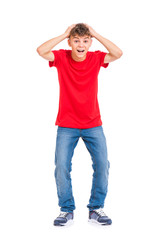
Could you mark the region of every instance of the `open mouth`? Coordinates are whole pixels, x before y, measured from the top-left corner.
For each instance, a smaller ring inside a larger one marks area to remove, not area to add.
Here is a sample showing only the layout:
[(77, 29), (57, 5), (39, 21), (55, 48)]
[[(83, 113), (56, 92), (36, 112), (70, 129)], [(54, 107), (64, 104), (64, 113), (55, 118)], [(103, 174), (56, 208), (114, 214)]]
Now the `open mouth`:
[(76, 50), (80, 53), (82, 53), (86, 50), (78, 50), (78, 49)]

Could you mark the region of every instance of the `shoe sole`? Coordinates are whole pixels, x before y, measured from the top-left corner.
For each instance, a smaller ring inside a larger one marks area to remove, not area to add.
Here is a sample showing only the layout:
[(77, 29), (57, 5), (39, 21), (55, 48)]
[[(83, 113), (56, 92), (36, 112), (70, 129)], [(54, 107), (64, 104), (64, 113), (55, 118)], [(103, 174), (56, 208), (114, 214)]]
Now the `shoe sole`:
[(109, 223), (101, 223), (97, 221), (94, 219), (89, 219), (88, 222), (93, 223), (100, 225), (111, 225), (112, 223), (113, 222)]
[(58, 223), (60, 224), (56, 223), (58, 224), (53, 223), (54, 226), (70, 226), (75, 222), (71, 219), (69, 220), (65, 223)]

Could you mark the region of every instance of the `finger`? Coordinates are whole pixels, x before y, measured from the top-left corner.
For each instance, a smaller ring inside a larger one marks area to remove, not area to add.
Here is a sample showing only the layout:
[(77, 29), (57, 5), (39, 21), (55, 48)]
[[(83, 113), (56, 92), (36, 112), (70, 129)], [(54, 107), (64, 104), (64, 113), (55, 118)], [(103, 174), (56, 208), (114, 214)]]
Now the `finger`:
[(72, 28), (76, 26), (76, 24), (72, 24), (70, 27)]
[(89, 28), (91, 27), (89, 25), (85, 23), (85, 25)]

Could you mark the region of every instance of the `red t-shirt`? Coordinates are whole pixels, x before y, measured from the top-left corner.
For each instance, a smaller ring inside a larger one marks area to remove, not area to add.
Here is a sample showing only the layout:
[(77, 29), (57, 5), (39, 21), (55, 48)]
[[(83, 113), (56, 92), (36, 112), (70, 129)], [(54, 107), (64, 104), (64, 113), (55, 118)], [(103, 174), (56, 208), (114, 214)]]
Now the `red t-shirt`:
[(85, 60), (78, 62), (73, 59), (71, 55), (71, 50), (59, 49), (61, 50), (53, 50), (54, 55), (55, 57), (54, 61), (49, 61), (49, 66), (57, 68), (60, 90), (59, 101), (59, 108), (58, 113), (55, 124), (62, 127), (75, 128), (83, 129), (90, 128), (103, 125), (102, 123), (99, 106), (97, 95), (98, 93), (98, 74), (101, 66), (107, 68), (110, 63), (104, 63), (104, 58), (107, 53), (99, 51), (92, 52), (88, 51)]

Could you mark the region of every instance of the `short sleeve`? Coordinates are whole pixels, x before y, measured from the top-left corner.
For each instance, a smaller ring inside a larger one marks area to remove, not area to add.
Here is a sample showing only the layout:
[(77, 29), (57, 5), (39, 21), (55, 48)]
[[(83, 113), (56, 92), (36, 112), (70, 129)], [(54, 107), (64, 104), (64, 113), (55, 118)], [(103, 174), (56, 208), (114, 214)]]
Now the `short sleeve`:
[(58, 50), (54, 50), (52, 51), (54, 55), (54, 61), (49, 61), (49, 67), (57, 67), (58, 64), (60, 60), (60, 51)]
[(97, 56), (100, 62), (100, 66), (103, 66), (101, 67), (107, 68), (109, 64), (110, 63), (104, 63), (104, 59), (107, 53), (108, 52), (96, 51)]
[(101, 52), (101, 66), (105, 68), (107, 68), (109, 64), (110, 63), (104, 63), (104, 59), (106, 55), (107, 54), (109, 54), (105, 52)]

